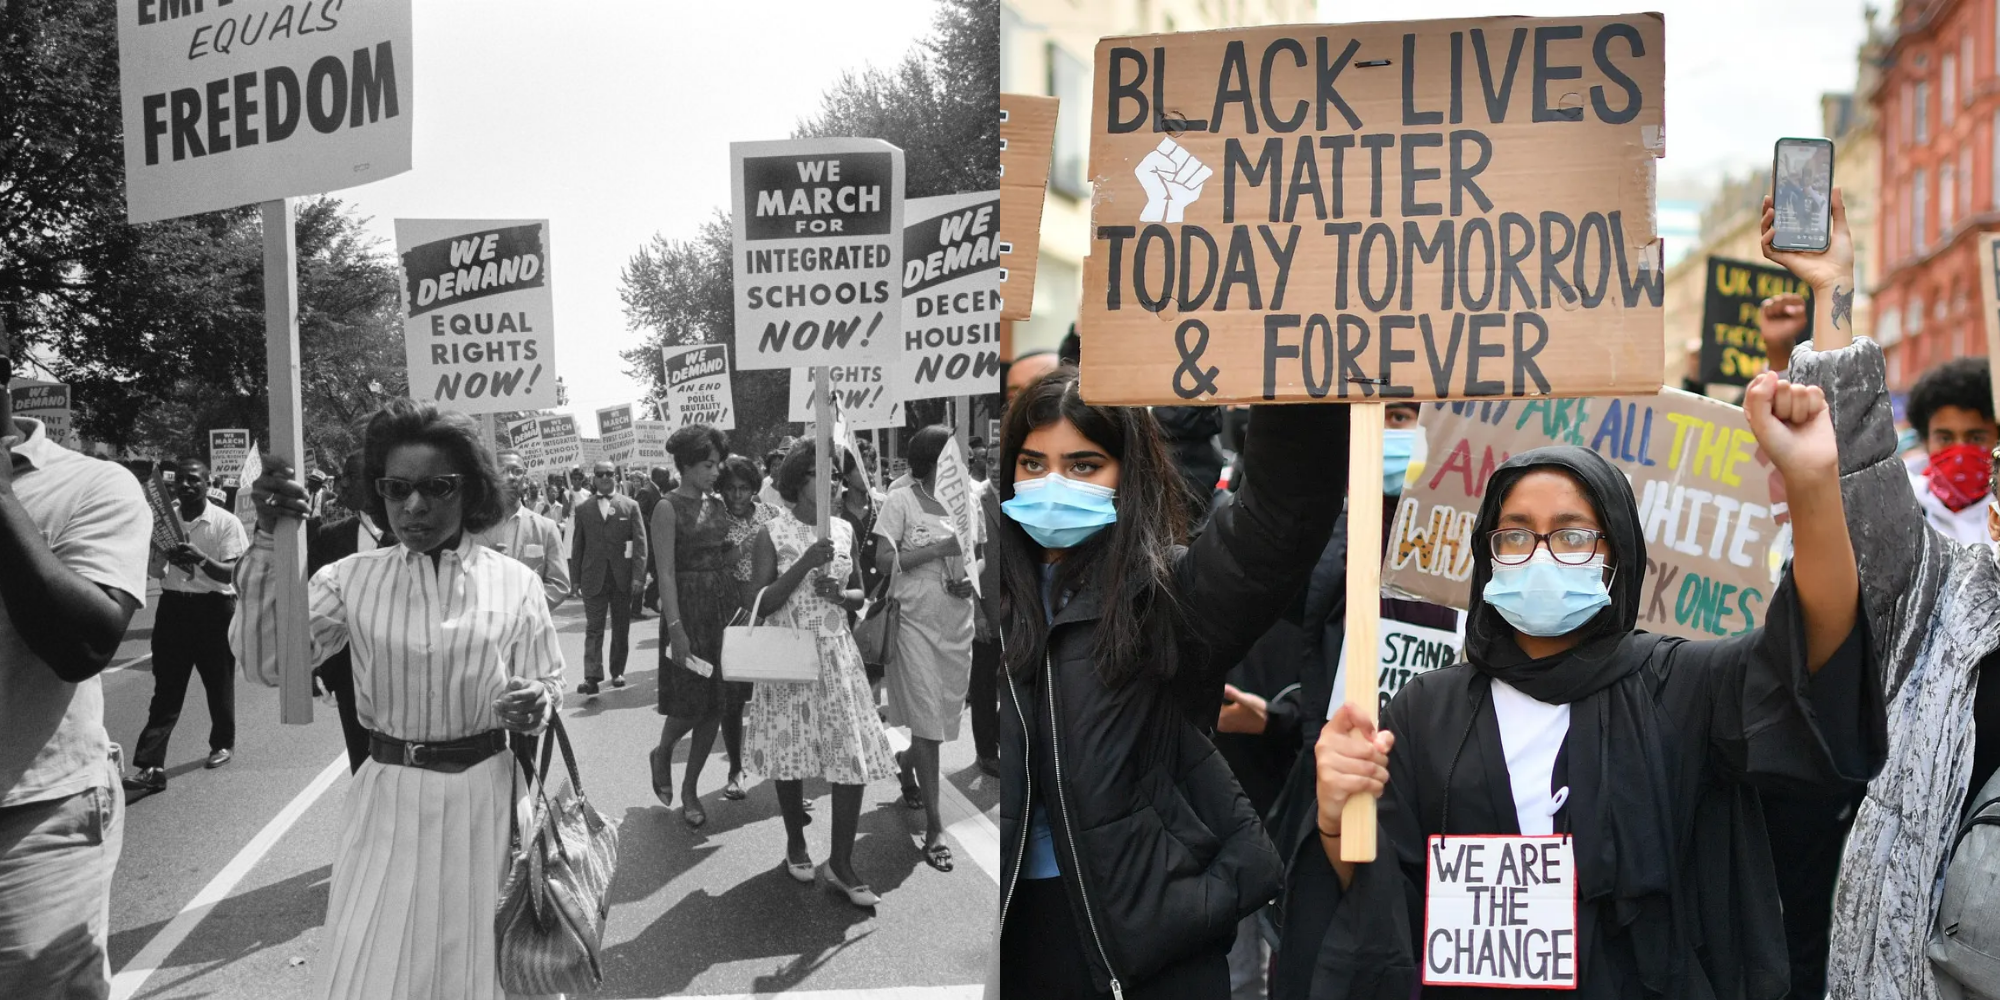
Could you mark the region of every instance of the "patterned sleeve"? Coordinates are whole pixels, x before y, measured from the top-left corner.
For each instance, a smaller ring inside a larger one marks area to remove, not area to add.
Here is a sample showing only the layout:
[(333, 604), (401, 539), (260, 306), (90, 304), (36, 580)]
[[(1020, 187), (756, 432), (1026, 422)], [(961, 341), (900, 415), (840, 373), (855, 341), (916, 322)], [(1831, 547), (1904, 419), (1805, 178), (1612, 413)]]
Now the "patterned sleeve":
[[(230, 647), (246, 680), (277, 687), (281, 677), (277, 616), (277, 574), (271, 537), (260, 533), (237, 565), (234, 582), (239, 594), (238, 608), (229, 625)], [(308, 585), (310, 665), (316, 667), (348, 644), (347, 613), (344, 586), (351, 559), (329, 564), (311, 577)]]

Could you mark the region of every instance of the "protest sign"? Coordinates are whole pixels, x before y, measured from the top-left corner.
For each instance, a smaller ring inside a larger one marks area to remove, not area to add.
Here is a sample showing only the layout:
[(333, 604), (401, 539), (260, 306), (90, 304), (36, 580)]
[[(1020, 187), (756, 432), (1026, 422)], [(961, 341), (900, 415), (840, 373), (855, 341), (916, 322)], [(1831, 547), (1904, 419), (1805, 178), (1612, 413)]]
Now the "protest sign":
[(1811, 286), (1779, 267), (1710, 256), (1707, 263), (1700, 355), (1700, 382), (1713, 385), (1745, 385), (1768, 366), (1758, 319), (1763, 299), (1782, 294), (1798, 294), (1806, 299), (1807, 328), (1797, 339), (1802, 342), (1811, 337)]
[(628, 464), (632, 459), (635, 446), (635, 433), (632, 425), (634, 416), (631, 403), (620, 406), (596, 410), (599, 433), (607, 459), (621, 465)]
[(600, 462), (610, 461), (608, 451), (603, 441), (599, 438), (579, 437), (579, 462), (587, 471)]
[(1663, 377), (1663, 275), (1654, 219), (1654, 161), (1662, 154), (1663, 20), (1656, 14), (1611, 17), (1486, 19), (1262, 28), (1101, 40), (1097, 50), (1089, 176), (1093, 177), (1092, 224), (1080, 318), (1084, 397), (1117, 405), (1651, 393)]
[(152, 474), (142, 484), (144, 495), (153, 517), (153, 528), (151, 536), (151, 546), (161, 557), (188, 538), (179, 515), (178, 504), (170, 487), (171, 476), (162, 466), (156, 466)]
[(237, 491), (233, 511), (248, 529), (254, 529), (257, 518), (253, 492), (250, 486), (261, 474), (262, 459), (256, 444), (253, 440), (246, 451), (243, 460), (232, 478)]
[(537, 418), (537, 431), (541, 446), (538, 469), (543, 472), (565, 472), (581, 463), (581, 444), (574, 417), (567, 415), (546, 415)]
[(731, 143), (736, 353), (737, 368), (755, 370), (868, 360), (888, 363), (898, 349), (904, 172), (903, 151), (878, 139), (834, 138)]
[(905, 212), (901, 326), (902, 348), (897, 359), (892, 394), (900, 401), (993, 393), (1000, 379), (999, 318), (998, 196), (994, 191), (908, 200)]
[(248, 429), (212, 429), (209, 433), (209, 466), (211, 482), (226, 489), (238, 486), (236, 477), (252, 447)]
[[(888, 391), (887, 369), (882, 365), (832, 365), (830, 372), (832, 391), (851, 430), (870, 430), (885, 427), (901, 427), (903, 423), (903, 406)], [(794, 368), (790, 376), (788, 420), (807, 423), (813, 422), (815, 400), (813, 368)]]
[(1762, 624), (1772, 588), (1766, 555), (1777, 534), (1770, 499), (1771, 468), (1758, 457), (1757, 446), (1739, 407), (1669, 388), (1652, 397), (1472, 402), (1425, 405), (1421, 428), (1429, 443), (1429, 460), (1420, 477), (1406, 484), (1390, 534), (1382, 574), (1386, 593), (1467, 609), (1473, 558), (1473, 527), (1490, 473), (1511, 455), (1542, 446), (1561, 444), (1591, 448), (1631, 478), (1648, 555), (1638, 627), (1648, 631), (1704, 639), (1740, 634)]
[(663, 348), (663, 369), (666, 386), (662, 416), (674, 429), (699, 423), (709, 424), (721, 431), (735, 428), (731, 382), (727, 344), (709, 344)]
[(975, 594), (979, 594), (982, 561), (977, 554), (977, 546), (984, 541), (983, 516), (972, 488), (973, 482), (956, 437), (947, 440), (939, 455), (935, 471), (934, 499), (946, 510), (946, 520), (959, 541), (963, 570), (972, 582)]
[(1996, 401), (2000, 399), (2000, 234), (1988, 233), (1980, 236), (1976, 245), (1977, 259), (1976, 266), (1980, 273), (1985, 330), (1991, 383)]
[(42, 422), (46, 436), (51, 442), (73, 449), (78, 449), (80, 444), (74, 430), (70, 386), (62, 383), (16, 378), (9, 381), (9, 390), (12, 412), (15, 417), (32, 419)]
[(656, 466), (665, 466), (669, 457), (666, 446), (670, 434), (668, 425), (665, 421), (653, 420), (636, 420), (634, 424), (635, 438), (635, 463), (649, 468)]
[(1040, 234), (1059, 103), (1056, 98), (1005, 93), (1000, 95), (1001, 120), (1000, 203), (999, 233), (1003, 268), (1000, 278), (1005, 298), (1001, 318), (1009, 320), (1026, 320), (1031, 316), (1038, 262)]
[(552, 299), (547, 221), (507, 221), (398, 219), (395, 226), (402, 285), (410, 392), (413, 398), (432, 401), (445, 408), (476, 415), (557, 406)]
[(129, 222), (136, 224), (268, 200), (346, 188), (402, 173), (410, 168), (413, 65), (410, 0), (373, 0), (364, 4), (295, 3), (284, 0), (237, 0), (204, 6), (199, 0), (124, 0), (117, 4), (119, 68)]
[(539, 414), (522, 414), (519, 419), (508, 422), (504, 427), (511, 446), (520, 454), (524, 467), (532, 471), (542, 468), (541, 460), (542, 444), (540, 435)]
[[(1378, 680), (1378, 711), (1383, 710), (1406, 683), (1416, 675), (1458, 662), (1463, 646), (1463, 636), (1452, 631), (1417, 625), (1384, 618), (1378, 622)], [(1347, 666), (1344, 644), (1336, 659), (1337, 667), (1327, 714), (1328, 719), (1345, 699)]]
[(1432, 835), (1427, 841), (1425, 927), (1422, 945), (1424, 985), (1572, 989), (1577, 987), (1577, 898), (1572, 839), (1567, 835)]

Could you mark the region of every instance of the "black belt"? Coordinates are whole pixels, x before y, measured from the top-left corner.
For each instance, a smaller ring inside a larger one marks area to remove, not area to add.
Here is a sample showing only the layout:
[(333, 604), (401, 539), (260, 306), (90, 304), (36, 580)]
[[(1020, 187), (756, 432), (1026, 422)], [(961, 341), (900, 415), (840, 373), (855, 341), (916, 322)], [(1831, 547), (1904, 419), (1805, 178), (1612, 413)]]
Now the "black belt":
[(370, 731), (370, 755), (373, 760), (386, 765), (405, 766), (450, 773), (461, 772), (508, 749), (508, 734), (502, 730), (490, 730), (473, 736), (449, 741), (423, 743), (402, 741), (376, 732)]

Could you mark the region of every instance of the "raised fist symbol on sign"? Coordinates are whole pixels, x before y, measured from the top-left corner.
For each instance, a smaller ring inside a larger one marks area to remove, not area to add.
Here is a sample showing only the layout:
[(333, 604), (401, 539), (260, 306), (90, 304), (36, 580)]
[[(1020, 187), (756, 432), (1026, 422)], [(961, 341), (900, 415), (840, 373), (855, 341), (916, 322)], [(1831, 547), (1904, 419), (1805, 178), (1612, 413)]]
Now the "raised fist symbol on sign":
[(1165, 137), (1155, 150), (1148, 154), (1135, 169), (1137, 179), (1147, 196), (1147, 204), (1138, 217), (1141, 222), (1182, 223), (1185, 208), (1200, 197), (1205, 183), (1213, 174), (1212, 169), (1199, 161), (1170, 137)]

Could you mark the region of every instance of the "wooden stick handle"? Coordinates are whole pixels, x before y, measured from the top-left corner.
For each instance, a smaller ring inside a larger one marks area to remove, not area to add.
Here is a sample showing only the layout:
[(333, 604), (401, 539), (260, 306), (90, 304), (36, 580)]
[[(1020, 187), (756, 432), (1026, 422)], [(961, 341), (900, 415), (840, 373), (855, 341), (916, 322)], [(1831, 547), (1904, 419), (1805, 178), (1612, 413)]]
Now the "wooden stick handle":
[[(1377, 650), (1380, 603), (1384, 405), (1379, 402), (1349, 403), (1351, 419), (1347, 513), (1346, 612), (1344, 650), (1346, 677), (1344, 701), (1361, 709), (1371, 721), (1378, 716)], [(1341, 859), (1350, 862), (1372, 862), (1376, 856), (1376, 800), (1370, 795), (1353, 795), (1346, 801), (1341, 818)]]
[[(303, 476), (302, 400), (300, 379), (294, 214), (284, 198), (261, 203), (264, 250), (265, 307), (270, 451), (290, 460), (297, 475)], [(272, 538), (276, 583), (277, 638), (280, 668), (280, 719), (283, 724), (308, 725), (313, 716), (308, 607), (304, 521), (281, 518)]]

